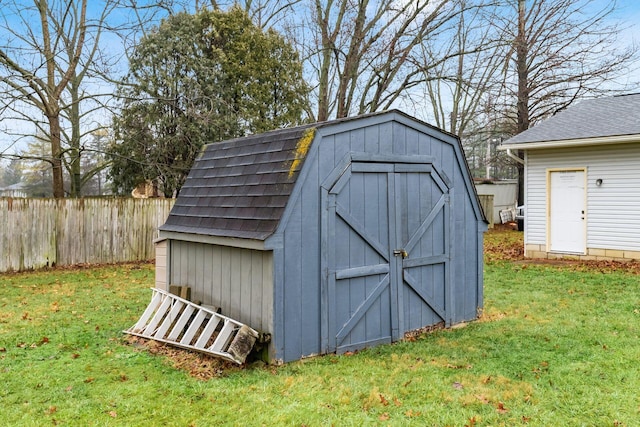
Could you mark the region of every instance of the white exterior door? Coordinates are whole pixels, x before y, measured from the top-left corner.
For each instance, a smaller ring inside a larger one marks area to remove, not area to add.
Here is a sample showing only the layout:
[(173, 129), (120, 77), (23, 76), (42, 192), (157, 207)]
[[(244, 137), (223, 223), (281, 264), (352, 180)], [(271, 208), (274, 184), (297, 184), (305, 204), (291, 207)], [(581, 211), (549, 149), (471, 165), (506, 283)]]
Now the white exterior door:
[(585, 170), (570, 170), (568, 171), (550, 171), (550, 176), (549, 229), (549, 248), (551, 252), (558, 252), (584, 254), (586, 245), (585, 220)]

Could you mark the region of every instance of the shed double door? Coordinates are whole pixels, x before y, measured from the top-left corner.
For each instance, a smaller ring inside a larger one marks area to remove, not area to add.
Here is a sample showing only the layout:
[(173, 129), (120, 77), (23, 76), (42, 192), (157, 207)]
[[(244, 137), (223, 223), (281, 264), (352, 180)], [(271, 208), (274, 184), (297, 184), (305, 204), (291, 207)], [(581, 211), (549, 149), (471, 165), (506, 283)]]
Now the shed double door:
[(325, 319), (327, 347), (329, 351), (345, 352), (401, 339), (405, 332), (447, 321), (449, 282), (449, 233), (450, 223), (449, 202), (450, 192), (440, 174), (429, 164), (391, 163), (352, 163), (327, 192), (326, 249), (328, 270)]

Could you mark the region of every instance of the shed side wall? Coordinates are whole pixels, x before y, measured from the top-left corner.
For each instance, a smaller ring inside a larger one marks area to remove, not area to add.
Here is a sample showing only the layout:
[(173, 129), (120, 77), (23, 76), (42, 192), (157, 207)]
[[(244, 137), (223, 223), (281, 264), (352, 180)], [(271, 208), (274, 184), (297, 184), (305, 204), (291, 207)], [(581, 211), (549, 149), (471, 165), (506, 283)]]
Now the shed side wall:
[(221, 308), (222, 314), (244, 323), (261, 332), (272, 332), (273, 316), (273, 252), (174, 240), (171, 240), (170, 275), (170, 285), (191, 286), (192, 301)]
[[(640, 208), (640, 143), (579, 148), (548, 150), (531, 150), (527, 151), (526, 196), (526, 204), (525, 245), (539, 245), (546, 248), (547, 190), (546, 174), (548, 169), (555, 169), (587, 167), (587, 185), (586, 189), (587, 205), (587, 249), (615, 249), (623, 251), (640, 251), (640, 217), (637, 213)], [(603, 179), (603, 184), (599, 187), (594, 183), (598, 179)]]

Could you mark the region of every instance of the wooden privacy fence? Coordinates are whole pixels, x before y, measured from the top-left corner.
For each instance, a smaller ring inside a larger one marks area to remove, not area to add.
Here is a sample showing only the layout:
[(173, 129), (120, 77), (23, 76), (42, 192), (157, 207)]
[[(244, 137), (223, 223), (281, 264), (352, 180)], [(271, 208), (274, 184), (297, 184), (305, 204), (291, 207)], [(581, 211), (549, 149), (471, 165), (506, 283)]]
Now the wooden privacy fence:
[(0, 198), (0, 272), (26, 270), (55, 265), (69, 265), (87, 263), (111, 263), (154, 259), (155, 255), (153, 241), (158, 227), (164, 223), (174, 202), (172, 199), (93, 198), (81, 199), (42, 199)]
[(494, 216), (494, 195), (479, 195), (478, 197), (482, 208), (486, 218), (489, 224), (489, 228), (493, 228), (495, 219)]

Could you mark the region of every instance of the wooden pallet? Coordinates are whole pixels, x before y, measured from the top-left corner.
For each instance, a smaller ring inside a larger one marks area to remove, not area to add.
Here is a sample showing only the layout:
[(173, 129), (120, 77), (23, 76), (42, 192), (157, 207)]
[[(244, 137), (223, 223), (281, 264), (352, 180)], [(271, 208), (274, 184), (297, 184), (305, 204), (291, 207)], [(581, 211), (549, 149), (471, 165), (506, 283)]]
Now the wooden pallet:
[(152, 299), (150, 303), (136, 324), (123, 332), (180, 347), (213, 355), (239, 364), (243, 363), (250, 352), (258, 336), (258, 332), (248, 326), (205, 307), (200, 306), (178, 296), (153, 287)]

